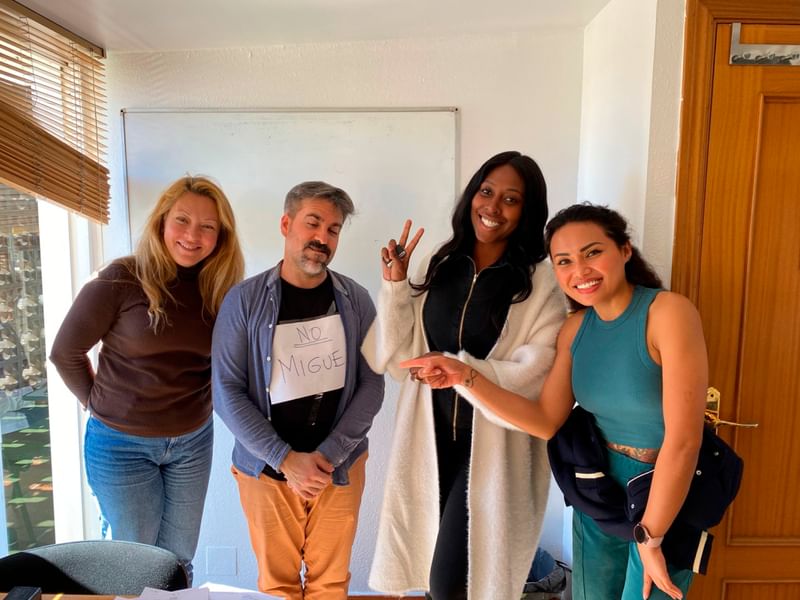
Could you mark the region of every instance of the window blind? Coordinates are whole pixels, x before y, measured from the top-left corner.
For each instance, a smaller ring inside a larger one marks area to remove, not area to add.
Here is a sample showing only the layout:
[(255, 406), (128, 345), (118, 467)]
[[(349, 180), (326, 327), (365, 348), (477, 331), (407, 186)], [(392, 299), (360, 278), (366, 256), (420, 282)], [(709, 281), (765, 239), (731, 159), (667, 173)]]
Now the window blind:
[(15, 3), (3, 1), (0, 5), (0, 181), (19, 190), (56, 203), (98, 222), (107, 224), (109, 196), (108, 170), (104, 164), (106, 127), (104, 77), (104, 64), (95, 50), (72, 40), (14, 7)]

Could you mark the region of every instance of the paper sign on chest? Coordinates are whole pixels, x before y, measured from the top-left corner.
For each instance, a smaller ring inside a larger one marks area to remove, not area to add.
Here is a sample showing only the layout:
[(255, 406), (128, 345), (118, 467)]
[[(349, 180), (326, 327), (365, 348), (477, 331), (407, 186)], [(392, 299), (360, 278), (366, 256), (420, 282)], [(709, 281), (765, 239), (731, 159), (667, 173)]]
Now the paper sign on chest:
[(272, 369), (270, 387), (270, 398), (273, 405), (342, 388), (345, 380), (346, 358), (346, 348), (344, 331), (341, 319), (337, 314), (324, 317), (276, 325), (273, 341)]

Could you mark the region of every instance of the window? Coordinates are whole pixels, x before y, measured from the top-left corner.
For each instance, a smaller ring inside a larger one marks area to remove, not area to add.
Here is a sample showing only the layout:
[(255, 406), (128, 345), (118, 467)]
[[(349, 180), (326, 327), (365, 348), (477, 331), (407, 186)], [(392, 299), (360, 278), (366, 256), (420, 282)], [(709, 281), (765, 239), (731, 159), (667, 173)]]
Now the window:
[[(3, 490), (1, 496), (4, 501), (8, 535), (5, 549), (12, 552), (55, 542), (52, 469), (51, 464), (43, 302), (37, 203), (35, 199), (6, 186), (0, 185), (0, 432), (3, 473)], [(4, 542), (0, 538), (0, 551)]]
[(105, 111), (103, 50), (83, 41), (12, 0), (1, 0), (0, 5), (0, 425), (3, 486), (0, 496), (8, 525), (8, 536), (0, 533), (0, 552), (23, 550), (30, 547), (85, 537), (85, 518), (93, 513), (83, 500), (87, 492), (80, 462), (81, 415), (77, 404), (51, 368), (48, 381), (47, 342), (55, 334), (78, 286), (96, 265), (100, 223), (108, 222), (108, 171), (104, 165)]

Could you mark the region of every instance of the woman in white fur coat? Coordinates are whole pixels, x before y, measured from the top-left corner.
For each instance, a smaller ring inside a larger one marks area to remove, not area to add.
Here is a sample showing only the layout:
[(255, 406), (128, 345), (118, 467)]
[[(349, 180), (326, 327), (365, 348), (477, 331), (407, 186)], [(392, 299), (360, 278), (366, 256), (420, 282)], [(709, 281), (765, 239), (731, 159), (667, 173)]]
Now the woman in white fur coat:
[(546, 505), (550, 476), (544, 442), (529, 436), (474, 401), (465, 388), (433, 391), (397, 363), (428, 352), (451, 352), (502, 387), (535, 399), (554, 359), (556, 337), (567, 312), (550, 267), (544, 263), (543, 229), (547, 219), (546, 185), (540, 169), (532, 159), (517, 152), (504, 152), (489, 159), (471, 178), (453, 213), (453, 236), (419, 267), (415, 283), (407, 280), (408, 263), (423, 231), (409, 240), (411, 224), (408, 220), (398, 241), (392, 240), (381, 250), (384, 280), (378, 297), (378, 314), (362, 349), (374, 371), (387, 372), (402, 382), (370, 586), (378, 590), (398, 594), (425, 589), (433, 600), (512, 600), (520, 597), (538, 543)]

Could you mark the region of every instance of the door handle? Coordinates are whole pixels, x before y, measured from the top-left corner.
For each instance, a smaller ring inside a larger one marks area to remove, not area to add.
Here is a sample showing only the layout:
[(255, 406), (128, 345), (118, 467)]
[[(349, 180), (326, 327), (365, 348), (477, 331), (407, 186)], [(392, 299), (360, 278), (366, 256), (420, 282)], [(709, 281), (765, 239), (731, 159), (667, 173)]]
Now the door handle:
[(705, 421), (710, 425), (714, 427), (715, 431), (722, 425), (747, 428), (754, 428), (758, 427), (758, 423), (740, 423), (724, 420), (719, 418), (721, 398), (721, 393), (715, 387), (709, 387), (707, 393), (705, 415)]

